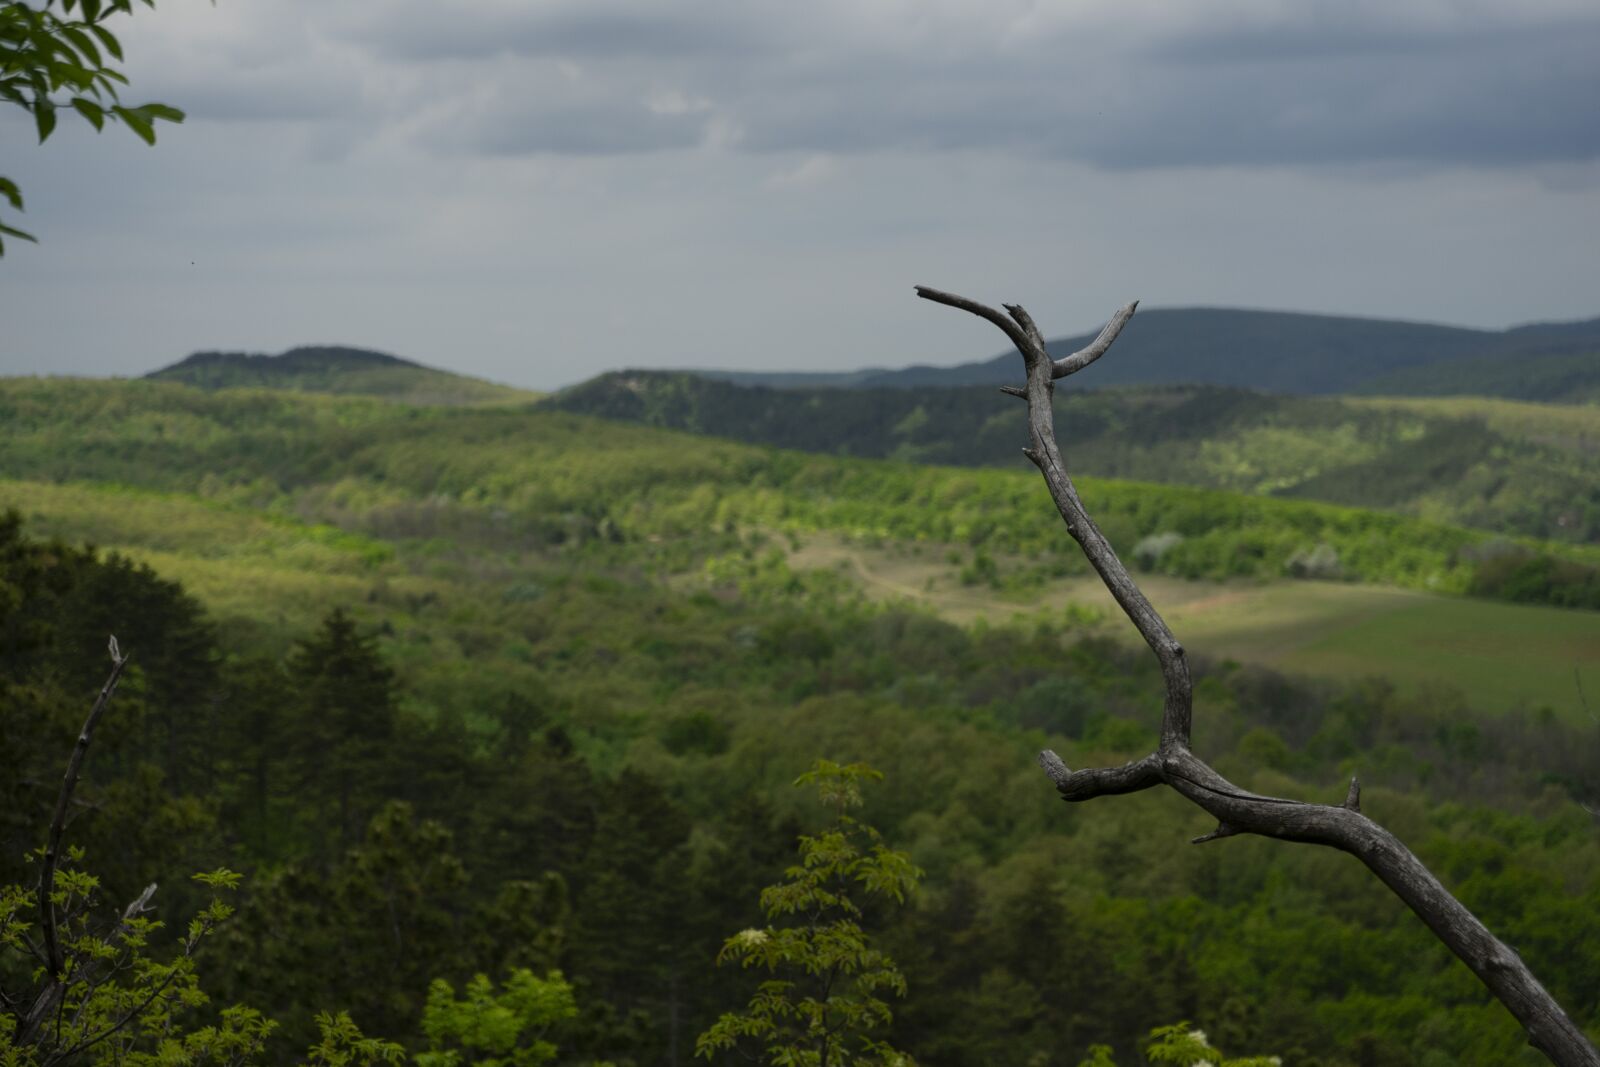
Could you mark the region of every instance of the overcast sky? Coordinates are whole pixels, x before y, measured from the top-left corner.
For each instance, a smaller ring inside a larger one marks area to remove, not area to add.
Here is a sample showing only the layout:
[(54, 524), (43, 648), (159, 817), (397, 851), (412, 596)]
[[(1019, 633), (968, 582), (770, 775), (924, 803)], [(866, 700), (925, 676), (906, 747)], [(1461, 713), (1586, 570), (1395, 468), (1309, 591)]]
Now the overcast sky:
[(0, 173), (20, 182), (36, 246), (9, 242), (0, 266), (0, 373), (141, 374), (199, 349), (266, 351), (319, 342), (361, 345), (499, 381), (550, 389), (620, 365), (827, 369), (980, 359), (1003, 347), (993, 327), (913, 298), (915, 283), (1026, 304), (1050, 336), (1092, 328), (1132, 297), (1152, 306), (1219, 305), (1374, 315), (1489, 327), (1600, 315), (1600, 11), (1594, 0), (806, 0), (217, 0), (165, 0), (121, 24), (134, 103), (157, 99), (189, 112), (152, 150), (121, 129), (97, 135), (70, 119), (41, 147), (21, 112), (0, 115)]

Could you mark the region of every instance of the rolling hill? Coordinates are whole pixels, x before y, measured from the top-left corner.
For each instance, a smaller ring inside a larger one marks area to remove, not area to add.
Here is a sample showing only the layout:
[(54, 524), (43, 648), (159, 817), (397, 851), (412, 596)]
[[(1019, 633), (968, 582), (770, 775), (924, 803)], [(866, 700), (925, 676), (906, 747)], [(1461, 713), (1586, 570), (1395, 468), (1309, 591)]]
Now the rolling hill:
[[(420, 407), (375, 399), (247, 389), (208, 391), (158, 381), (0, 380), (0, 501), (38, 514), (46, 529), (112, 546), (127, 544), (132, 530), (157, 562), (207, 590), (229, 620), (252, 615), (262, 572), (242, 568), (231, 557), (340, 559), (356, 569), (320, 580), (289, 566), (306, 599), (293, 612), (313, 611), (328, 594), (366, 595), (361, 569), (399, 551), (418, 562), (406, 582), (418, 597), (449, 573), (493, 573), (508, 591), (518, 587), (516, 560), (532, 556), (611, 561), (637, 576), (700, 583), (745, 574), (786, 583), (750, 545), (824, 536), (933, 554), (961, 587), (994, 590), (997, 611), (1030, 610), (1030, 589), (1087, 574), (1032, 472), (964, 469), (780, 451), (554, 411), (498, 407)], [(1308, 577), (1557, 605), (1599, 601), (1600, 549), (1509, 540), (1491, 533), (1368, 510), (1214, 490), (1082, 477), (1083, 498), (1114, 545), (1149, 574), (1187, 581), (1265, 583)], [(55, 526), (61, 512), (85, 501), (45, 486), (118, 487), (87, 525)], [(276, 521), (311, 525), (298, 537), (232, 534), (240, 510)], [(167, 529), (160, 516), (181, 497), (184, 530)]]
[[(561, 963), (606, 1026), (588, 1059), (646, 1062), (727, 1004), (713, 957), (787, 861), (794, 837), (819, 816), (787, 785), (817, 757), (870, 763), (888, 776), (869, 796), (871, 823), (928, 873), (908, 908), (872, 920), (916, 980), (896, 1022), (926, 1063), (1024, 1063), (1101, 1039), (1134, 1041), (1153, 1024), (1186, 1017), (1231, 1026), (1243, 1002), (1291, 1063), (1457, 1063), (1470, 1067), (1531, 1063), (1522, 1033), (1400, 903), (1346, 857), (1241, 836), (1218, 849), (1176, 844), (1211, 827), (1157, 793), (1065, 809), (1030, 761), (1046, 745), (1077, 766), (1114, 765), (1149, 750), (1162, 697), (1148, 654), (1115, 638), (1126, 622), (1098, 611), (1035, 475), (796, 454), (553, 411), (408, 405), (369, 397), (57, 379), (0, 382), (0, 509), (17, 508), (28, 535), (87, 540), (124, 555), (73, 585), (60, 545), (16, 542), (14, 522), (0, 516), (0, 611), (35, 604), (50, 654), (13, 652), (1, 720), (21, 818), (38, 809), (103, 665), (108, 626), (137, 658), (91, 763), (95, 807), (73, 822), (110, 886), (146, 884), (147, 826), (187, 838), (152, 862), (165, 872), (201, 855), (251, 873), (228, 946), (250, 966), (212, 968), (218, 1004), (249, 1000), (304, 1031), (311, 1004), (415, 1018), (429, 968), (494, 971), (502, 947), (561, 932)], [(1600, 615), (1439, 594), (1471, 581), (1486, 535), (1390, 515), (1212, 491), (1082, 479), (1084, 496), (1195, 655), (1198, 748), (1245, 788), (1276, 796), (1336, 799), (1359, 771), (1365, 805), (1515, 944), (1567, 1004), (1595, 1004), (1599, 845), (1581, 802), (1593, 802), (1592, 727), (1574, 690), (1600, 690)], [(151, 592), (174, 578), (206, 608), (188, 661), (213, 666), (217, 684), (165, 693), (160, 665), (174, 628)], [(1289, 579), (1297, 546), (1327, 543), (1353, 575), (1408, 587)], [(1027, 1027), (1005, 1014), (975, 1053), (953, 1055), (950, 1035), (987, 1034), (1001, 999), (1027, 996)], [(330, 829), (346, 781), (358, 816), (379, 811), (352, 847)], [(59, 691), (62, 729), (31, 731), (36, 700)], [(1257, 659), (1337, 679), (1290, 679), (1253, 666)], [(356, 640), (321, 662), (339, 619)], [(382, 703), (350, 695), (377, 676)], [(18, 844), (7, 876), (27, 878)], [(1155, 530), (1165, 550), (1136, 549)], [(407, 953), (393, 952), (397, 914)]]
[[(1472, 367), (1474, 381), (1503, 381), (1488, 370), (1519, 365), (1525, 360), (1554, 356), (1577, 357), (1600, 352), (1600, 318), (1570, 323), (1544, 323), (1496, 331), (1381, 319), (1217, 308), (1141, 309), (1117, 341), (1115, 357), (1095, 365), (1094, 387), (1136, 384), (1211, 384), (1293, 394), (1334, 394), (1379, 389), (1374, 384), (1398, 373), (1416, 371), (1407, 390), (1440, 395), (1463, 391), (1447, 370), (1461, 361), (1479, 360)], [(985, 360), (950, 367), (914, 366), (896, 370), (868, 370), (837, 374), (695, 371), (739, 384), (781, 387), (892, 388), (1011, 384), (1021, 379), (1020, 357), (1009, 351)], [(1047, 342), (1058, 358), (1090, 342), (1097, 330)]]
[(1524, 355), (1510, 359), (1497, 356), (1485, 356), (1421, 365), (1383, 375), (1359, 386), (1354, 393), (1377, 395), (1439, 396), (1466, 395), (1567, 404), (1594, 404), (1600, 401), (1600, 344), (1590, 340), (1573, 345), (1576, 350)]
[(341, 346), (304, 346), (276, 355), (202, 351), (145, 376), (151, 380), (180, 383), (210, 390), (233, 388), (263, 388), (377, 397), (410, 404), (450, 406), (523, 403), (536, 399), (538, 394), (432, 368), (380, 352)]
[[(1058, 426), (1072, 462), (1082, 473), (1379, 508), (1504, 532), (1579, 542), (1600, 541), (1600, 410), (1491, 401), (1465, 406), (1459, 401), (1390, 402), (1279, 395), (1213, 386), (1062, 390), (1057, 396)], [(1018, 449), (1024, 436), (1021, 405), (986, 386), (941, 388), (779, 389), (739, 385), (681, 373), (628, 371), (601, 376), (545, 399), (542, 407), (804, 451), (952, 465), (1028, 468)]]

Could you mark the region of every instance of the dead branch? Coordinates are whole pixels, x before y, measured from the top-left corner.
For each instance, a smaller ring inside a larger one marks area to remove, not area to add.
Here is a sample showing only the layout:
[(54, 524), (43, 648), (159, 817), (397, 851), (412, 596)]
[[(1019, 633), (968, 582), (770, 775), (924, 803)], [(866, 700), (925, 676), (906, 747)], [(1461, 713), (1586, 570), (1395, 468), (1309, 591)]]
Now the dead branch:
[(43, 944), (37, 952), (44, 970), (44, 986), (27, 1014), (18, 1021), (17, 1044), (28, 1044), (40, 1026), (59, 1008), (64, 991), (64, 955), (58, 936), (54, 892), (62, 838), (75, 789), (92, 736), (116, 689), (130, 657), (121, 652), (114, 636), (108, 641), (112, 667), (82, 727), (68, 762), (49, 829), (37, 891), (37, 902), (43, 933)]
[(1065, 801), (1077, 802), (1166, 784), (1217, 820), (1217, 829), (1194, 840), (1197, 844), (1246, 833), (1331, 847), (1353, 854), (1395, 893), (1461, 959), (1522, 1025), (1530, 1042), (1559, 1067), (1600, 1067), (1600, 1055), (1511, 948), (1494, 937), (1395, 836), (1360, 812), (1359, 783), (1353, 778), (1343, 804), (1323, 805), (1255, 794), (1230, 783), (1191, 751), (1192, 687), (1185, 651), (1144, 595), (1083, 507), (1058, 449), (1053, 421), (1054, 380), (1082, 369), (1104, 354), (1136, 309), (1136, 302), (1120, 309), (1091, 345), (1060, 360), (1052, 360), (1032, 319), (1019, 305), (1004, 305), (1008, 315), (964, 297), (919, 286), (917, 296), (978, 315), (1000, 328), (1024, 356), (1026, 387), (1004, 390), (1027, 400), (1030, 442), (1024, 453), (1039, 469), (1069, 532), (1159, 661), (1166, 691), (1159, 743), (1154, 753), (1120, 767), (1071, 770), (1052, 750), (1040, 753), (1039, 762)]
[(128, 660), (127, 656), (121, 653), (113, 636), (109, 644), (113, 666), (81, 730), (67, 765), (49, 830), (38, 889), (38, 904), (44, 927), (45, 949), (49, 974), (59, 978), (63, 963), (61, 948), (58, 944), (53, 896), (55, 871), (58, 863), (60, 844), (72, 798), (93, 733), (115, 691)]

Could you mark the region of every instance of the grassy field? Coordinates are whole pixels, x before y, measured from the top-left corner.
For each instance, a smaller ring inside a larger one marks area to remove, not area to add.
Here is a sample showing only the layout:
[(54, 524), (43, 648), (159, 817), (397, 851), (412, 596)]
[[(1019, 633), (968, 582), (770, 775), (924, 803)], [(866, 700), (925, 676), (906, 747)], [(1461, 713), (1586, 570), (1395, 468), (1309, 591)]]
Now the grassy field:
[[(1490, 712), (1548, 706), (1572, 721), (1585, 715), (1577, 678), (1600, 711), (1600, 613), (1462, 599), (1374, 585), (1307, 581), (1217, 583), (1141, 574), (1140, 585), (1182, 641), (1198, 655), (1265, 665), (1292, 672), (1339, 679), (1384, 676), (1407, 688), (1447, 685), (1460, 688), (1472, 708)], [(809, 537), (788, 555), (791, 567), (831, 569), (850, 576), (875, 600), (915, 602), (960, 625), (1072, 611), (1076, 619), (1098, 614), (1106, 632), (1138, 639), (1098, 580), (1081, 577), (1041, 581), (1027, 594), (963, 581), (946, 548), (863, 547), (834, 537)]]

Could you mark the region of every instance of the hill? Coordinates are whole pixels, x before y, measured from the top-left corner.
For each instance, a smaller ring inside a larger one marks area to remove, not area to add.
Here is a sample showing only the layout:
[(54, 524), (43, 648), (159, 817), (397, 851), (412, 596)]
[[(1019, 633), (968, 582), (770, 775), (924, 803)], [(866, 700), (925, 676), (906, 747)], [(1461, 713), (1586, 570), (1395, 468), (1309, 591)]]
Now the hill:
[(1514, 358), (1487, 356), (1421, 365), (1383, 375), (1367, 382), (1353, 391), (1364, 394), (1426, 396), (1466, 395), (1567, 404), (1593, 404), (1600, 401), (1600, 342), (1588, 339), (1565, 346), (1579, 350), (1520, 355)]
[[(1381, 319), (1217, 308), (1142, 309), (1119, 336), (1115, 359), (1102, 362), (1093, 370), (1095, 387), (1136, 384), (1212, 384), (1294, 394), (1335, 394), (1363, 390), (1388, 375), (1428, 365), (1434, 393), (1455, 392), (1454, 384), (1436, 371), (1457, 361), (1492, 356), (1503, 362), (1583, 348), (1600, 352), (1600, 319), (1558, 324), (1539, 324), (1496, 331)], [(951, 367), (913, 366), (897, 370), (804, 377), (709, 371), (699, 373), (751, 385), (918, 388), (934, 386), (1014, 384), (1021, 376), (1019, 356), (1009, 351), (985, 360)], [(1057, 358), (1086, 345), (1097, 331), (1048, 341)]]
[[(1057, 423), (1076, 469), (1086, 474), (1374, 507), (1514, 534), (1581, 542), (1600, 541), (1600, 415), (1585, 408), (1454, 402), (1404, 403), (1277, 395), (1211, 385), (1060, 391)], [(988, 387), (906, 389), (778, 389), (742, 386), (682, 373), (626, 371), (603, 375), (541, 401), (548, 408), (804, 451), (952, 465), (1028, 468), (1017, 447), (1024, 436), (1021, 405)]]
[[(589, 1015), (559, 1037), (575, 1062), (689, 1061), (692, 1035), (748, 994), (748, 973), (710, 963), (726, 936), (761, 920), (755, 902), (820, 816), (788, 786), (819, 755), (885, 770), (862, 815), (927, 872), (925, 890), (903, 908), (865, 918), (913, 980), (890, 1034), (927, 1063), (1073, 1063), (1091, 1041), (1118, 1042), (1125, 1063), (1150, 1025), (1186, 1018), (1299, 1063), (1532, 1064), (1523, 1035), (1404, 906), (1345, 856), (1247, 837), (1193, 850), (1177, 843), (1212, 828), (1157, 792), (1064, 808), (1030, 761), (1046, 745), (1077, 766), (1114, 765), (1150, 749), (1162, 695), (1149, 655), (1114, 639), (1126, 624), (1069, 591), (1090, 582), (1034, 474), (804, 455), (553, 411), (411, 406), (373, 398), (137, 381), (0, 381), (0, 508), (17, 507), (29, 532), (90, 541), (126, 555), (92, 567), (58, 543), (19, 544), (15, 523), (0, 516), (0, 622), (15, 639), (0, 660), (0, 750), (7, 753), (0, 884), (36, 876), (23, 859), (104, 662), (108, 628), (137, 658), (92, 756), (84, 811), (70, 826), (114, 903), (168, 872), (227, 865), (249, 873), (225, 958), (206, 957), (218, 1002), (259, 1005), (303, 1048), (313, 1008), (349, 1009), (370, 1033), (409, 1033), (435, 975), (503, 974), (512, 959), (570, 976)], [(1335, 800), (1359, 771), (1365, 809), (1397, 832), (1594, 1027), (1600, 998), (1600, 844), (1585, 810), (1595, 797), (1593, 728), (1573, 690), (1600, 690), (1599, 614), (1459, 598), (1499, 550), (1486, 534), (1392, 515), (1213, 491), (1082, 478), (1084, 498), (1194, 653), (1198, 746), (1247, 790)], [(1222, 660), (1249, 652), (1343, 677), (1316, 683)], [(957, 624), (926, 609), (959, 590), (985, 606)], [(1409, 589), (1291, 577), (1333, 571)], [(862, 592), (852, 564), (876, 587), (899, 586), (890, 604)], [(135, 565), (181, 581), (197, 607)], [(170, 878), (163, 915), (187, 915)], [(1371, 677), (1400, 664), (1402, 685)]]
[(341, 346), (311, 346), (294, 348), (277, 355), (200, 351), (177, 363), (145, 375), (147, 379), (187, 384), (201, 389), (260, 388), (379, 397), (408, 404), (450, 406), (519, 403), (537, 399), (537, 394), (433, 368), (380, 352)]

